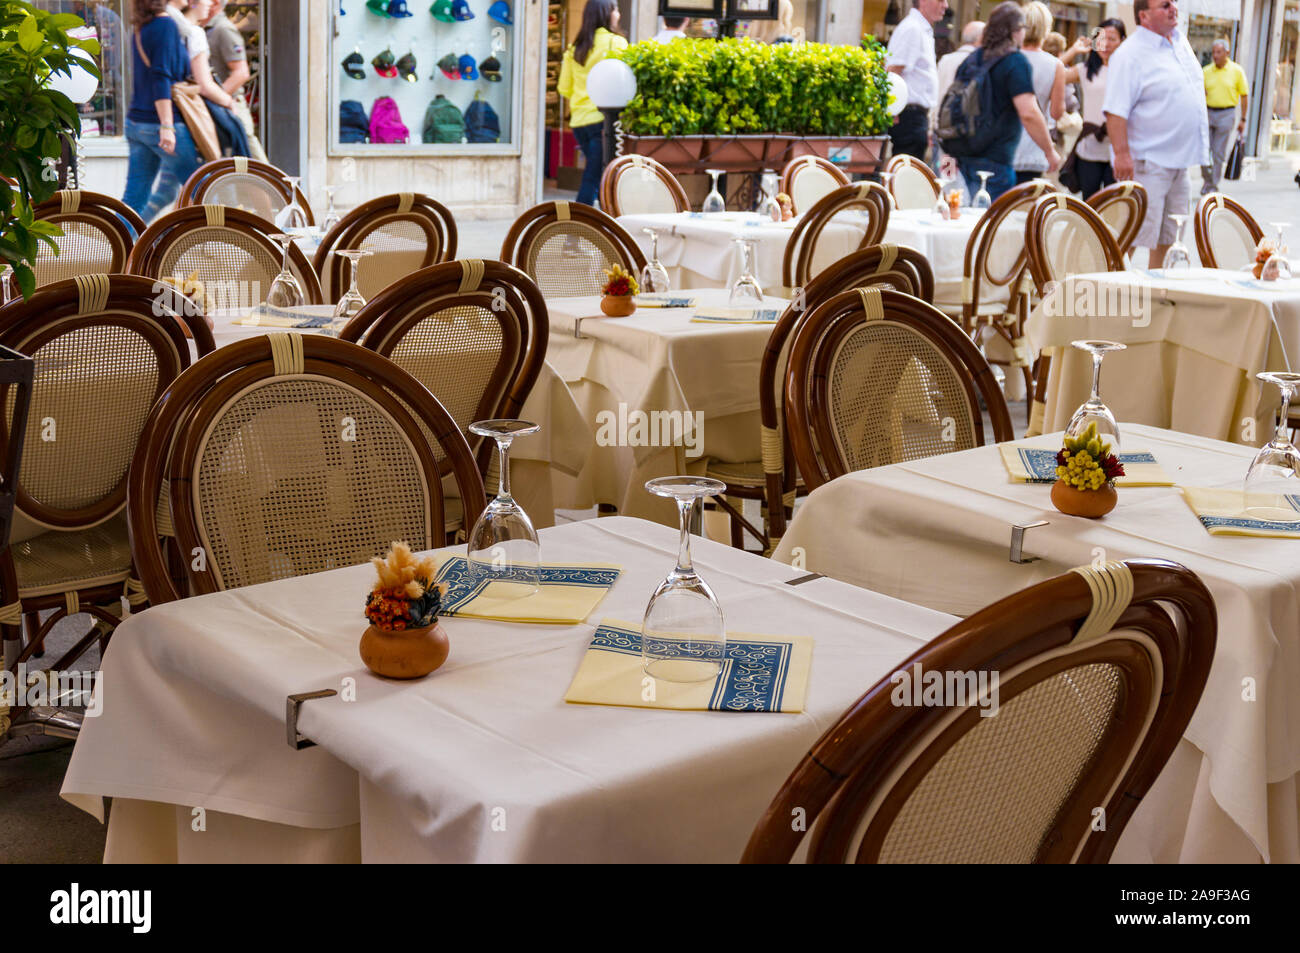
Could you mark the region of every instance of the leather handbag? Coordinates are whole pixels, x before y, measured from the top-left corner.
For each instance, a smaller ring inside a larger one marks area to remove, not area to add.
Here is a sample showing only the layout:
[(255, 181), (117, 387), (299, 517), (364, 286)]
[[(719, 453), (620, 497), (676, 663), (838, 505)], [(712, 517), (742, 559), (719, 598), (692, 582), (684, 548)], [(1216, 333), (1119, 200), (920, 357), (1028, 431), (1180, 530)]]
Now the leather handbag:
[(1240, 179), (1242, 170), (1244, 149), (1242, 137), (1238, 135), (1235, 140), (1226, 162), (1223, 174), (1223, 178), (1230, 181), (1236, 181)]
[[(197, 84), (192, 82), (173, 82), (172, 87), (172, 96), (174, 107), (186, 125), (202, 160), (206, 162), (221, 158), (222, 154), (214, 120), (210, 114)], [(134, 36), (137, 49), (146, 68), (152, 64), (144, 53), (138, 29)]]

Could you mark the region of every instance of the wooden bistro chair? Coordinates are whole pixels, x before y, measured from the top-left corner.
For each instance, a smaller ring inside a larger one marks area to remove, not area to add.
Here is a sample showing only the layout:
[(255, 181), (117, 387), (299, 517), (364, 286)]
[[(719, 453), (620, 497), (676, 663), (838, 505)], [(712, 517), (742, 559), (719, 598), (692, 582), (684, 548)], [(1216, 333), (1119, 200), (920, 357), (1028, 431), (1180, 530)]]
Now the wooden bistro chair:
[(622, 155), (612, 160), (606, 167), (601, 178), (599, 194), (600, 208), (612, 217), (617, 218), (623, 215), (690, 212), (689, 200), (683, 187), (671, 171), (655, 159), (639, 155)]
[(1237, 270), (1255, 263), (1255, 248), (1264, 236), (1263, 229), (1248, 211), (1237, 201), (1221, 193), (1211, 193), (1201, 197), (1194, 214), (1194, 235), (1199, 256), (1204, 267)]
[(848, 176), (836, 165), (823, 157), (808, 155), (790, 160), (782, 170), (780, 181), (780, 191), (790, 197), (794, 213), (799, 214), (802, 210), (810, 209), (821, 199), (835, 190), (850, 184)]
[[(1125, 262), (1115, 237), (1106, 223), (1093, 208), (1078, 198), (1058, 192), (1040, 197), (1031, 208), (1026, 221), (1026, 241), (1029, 273), (1040, 298), (1048, 292), (1050, 285), (1060, 283), (1073, 274), (1125, 270)], [(1045, 399), (1051, 356), (1046, 349), (1038, 358), (1035, 374), (1035, 389), (1026, 436), (1041, 434), (1045, 413)]]
[[(128, 514), (133, 555), (152, 603), (363, 563), (402, 539), (418, 550), (443, 546), (444, 503), (439, 456), (445, 458), (469, 521), (475, 520), (486, 504), (482, 482), (460, 428), (425, 387), (376, 352), (328, 337), (276, 332), (226, 345), (183, 375), (149, 413), (129, 474)], [(166, 558), (168, 533), (182, 557), (180, 579)]]
[[(517, 417), (541, 372), (549, 337), (547, 310), (538, 286), (518, 269), (499, 261), (459, 260), (427, 267), (395, 283), (370, 300), (339, 334), (341, 339), (359, 344), (386, 357), (425, 386), (453, 418), (474, 452), (486, 486), (495, 486), (498, 474), (495, 443), (470, 433), (467, 427), (476, 420)], [(462, 528), (459, 499), (446, 499), (448, 533)]]
[[(253, 213), (218, 205), (201, 205), (176, 209), (152, 221), (138, 241), (127, 264), (130, 272), (154, 278), (185, 278), (195, 273), (213, 298), (248, 307), (263, 300), (280, 270), (284, 252), (269, 237), (279, 232), (273, 225)], [(322, 304), (322, 294), (316, 274), (299, 246), (291, 244), (289, 251), (290, 269), (301, 284), (307, 304)]]
[(932, 209), (939, 198), (940, 186), (938, 177), (925, 163), (909, 155), (901, 154), (892, 157), (885, 165), (884, 172), (893, 174), (889, 189), (898, 209)]
[(454, 259), (457, 247), (457, 228), (451, 211), (439, 202), (422, 194), (406, 192), (375, 198), (351, 210), (323, 239), (314, 256), (313, 267), (319, 277), (326, 300), (334, 302), (348, 289), (351, 279), (349, 262), (333, 252), (339, 249), (362, 249), (376, 253), (359, 261), (358, 288), (367, 301), (401, 278), (428, 266)]
[[(195, 303), (166, 288), (160, 293), (151, 279), (132, 275), (85, 275), (39, 288), (30, 299), (0, 308), (0, 343), (34, 358), (34, 377), (16, 494), (18, 517), (12, 541), (0, 554), (0, 611), (7, 667), (12, 668), (40, 651), (47, 634), (61, 620), (85, 611), (96, 623), (51, 669), (67, 669), (98, 639), (102, 645), (119, 620), (121, 597), (137, 608), (146, 600), (132, 563), (126, 521), (127, 471), (151, 406), (190, 364), (189, 336), (202, 356), (214, 350), (213, 338)], [(42, 625), (37, 614), (53, 610)], [(8, 385), (3, 385), (5, 401), (12, 400)], [(21, 641), (24, 620), (27, 630), (26, 646)], [(7, 425), (0, 442), (10, 439)]]
[[(1164, 560), (1142, 559), (1074, 569), (998, 601), (958, 623), (900, 663), (895, 673), (931, 673), (983, 677), (986, 695), (947, 698), (947, 705), (895, 704), (901, 683), (892, 675), (877, 682), (810, 748), (758, 822), (742, 858), (749, 863), (788, 863), (811, 829), (806, 858), (812, 863), (1106, 863), (1132, 816), (1180, 741), (1205, 687), (1216, 643), (1216, 608), (1202, 581), (1184, 566)], [(801, 808), (807, 824), (795, 829), (790, 817)]]
[[(783, 425), (783, 387), (792, 336), (811, 309), (838, 294), (860, 287), (888, 287), (930, 302), (934, 297), (934, 278), (928, 260), (918, 251), (906, 246), (882, 244), (855, 251), (823, 271), (802, 290), (802, 300), (797, 299), (788, 306), (774, 326), (761, 359), (759, 373), (760, 443), (762, 458), (758, 461), (736, 464), (711, 461), (706, 475), (724, 481), (728, 487), (720, 504), (731, 517), (731, 545), (743, 548), (743, 529), (764, 543), (765, 554), (771, 554), (784, 534), (788, 512), (792, 510), (800, 484), (789, 445), (789, 437)], [(741, 518), (742, 499), (758, 498), (764, 501), (766, 520), (763, 533)]]
[[(248, 211), (273, 224), (278, 213), (290, 204), (295, 194), (286, 180), (284, 172), (272, 164), (245, 157), (234, 157), (214, 160), (201, 165), (182, 186), (177, 202), (177, 207), (204, 205), (223, 205)], [(311, 207), (302, 191), (298, 189), (295, 193), (309, 225), (315, 224)]]
[(1107, 224), (1115, 238), (1122, 255), (1129, 256), (1146, 214), (1148, 197), (1145, 187), (1138, 182), (1128, 181), (1114, 184), (1095, 193), (1087, 199), (1087, 204), (1095, 210)]
[(138, 214), (116, 198), (98, 193), (78, 190), (62, 190), (33, 208), (34, 219), (56, 224), (64, 234), (54, 237), (58, 253), (43, 243), (38, 244), (38, 256), (34, 268), (37, 288), (81, 275), (124, 273), (129, 255), (136, 240), (145, 229), (145, 224)]
[(932, 305), (904, 293), (872, 287), (841, 293), (813, 308), (795, 330), (785, 380), (784, 408), (786, 425), (795, 462), (809, 490), (849, 472), (966, 449), (985, 443), (980, 397), (989, 411), (995, 443), (1014, 439), (1006, 402), (987, 362), (961, 328)]
[(590, 206), (562, 201), (542, 203), (528, 210), (513, 224), (503, 244), (500, 260), (515, 266), (534, 280), (545, 297), (596, 296), (607, 281), (604, 271), (617, 263), (636, 278), (646, 263), (644, 255), (628, 232), (608, 215)]
[(801, 216), (787, 243), (783, 258), (783, 284), (788, 290), (804, 286), (818, 273), (833, 261), (826, 254), (818, 255), (818, 243), (826, 227), (840, 215), (851, 210), (861, 210), (866, 216), (863, 235), (858, 248), (863, 249), (880, 243), (887, 228), (890, 211), (890, 205), (886, 191), (876, 183), (861, 182), (837, 188), (821, 199)]

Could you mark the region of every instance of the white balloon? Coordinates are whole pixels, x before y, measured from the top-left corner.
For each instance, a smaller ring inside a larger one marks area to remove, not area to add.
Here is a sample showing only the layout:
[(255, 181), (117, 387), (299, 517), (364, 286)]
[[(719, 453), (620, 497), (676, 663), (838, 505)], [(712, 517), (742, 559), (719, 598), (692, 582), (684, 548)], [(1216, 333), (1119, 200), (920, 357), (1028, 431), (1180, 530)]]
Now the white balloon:
[(631, 68), (621, 60), (606, 58), (595, 65), (588, 74), (586, 84), (588, 94), (597, 108), (623, 108), (636, 95), (637, 89), (636, 77)]
[[(89, 101), (97, 89), (100, 81), (91, 73), (74, 64), (71, 67), (71, 74), (51, 73), (46, 84), (48, 88), (61, 92), (76, 104), (83, 104)], [(82, 59), (89, 63), (93, 63), (89, 55), (79, 48), (72, 48), (68, 51), (73, 57)]]
[(905, 82), (899, 74), (890, 72), (889, 76), (890, 84), (890, 97), (887, 108), (889, 115), (898, 115), (907, 105), (909, 93)]

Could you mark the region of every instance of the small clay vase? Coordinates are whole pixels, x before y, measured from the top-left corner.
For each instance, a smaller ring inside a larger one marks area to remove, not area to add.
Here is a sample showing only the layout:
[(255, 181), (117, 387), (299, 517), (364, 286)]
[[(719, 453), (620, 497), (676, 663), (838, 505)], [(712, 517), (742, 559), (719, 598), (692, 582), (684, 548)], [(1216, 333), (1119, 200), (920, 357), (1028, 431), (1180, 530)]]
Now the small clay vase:
[(1262, 279), (1262, 273), (1265, 262), (1256, 261), (1252, 268), (1252, 273), (1255, 279), (1260, 280)]
[(616, 317), (630, 316), (636, 309), (636, 305), (630, 295), (618, 296), (605, 295), (601, 300), (601, 309), (607, 316)]
[(392, 631), (380, 629), (372, 625), (365, 630), (360, 642), (360, 654), (363, 662), (372, 672), (385, 677), (397, 679), (411, 679), (423, 677), (440, 667), (448, 657), (450, 647), (446, 631), (437, 623), (426, 627)]
[(1109, 513), (1117, 504), (1117, 492), (1111, 484), (1104, 484), (1099, 490), (1081, 490), (1059, 479), (1053, 485), (1051, 492), (1051, 501), (1058, 510), (1065, 514), (1095, 519)]

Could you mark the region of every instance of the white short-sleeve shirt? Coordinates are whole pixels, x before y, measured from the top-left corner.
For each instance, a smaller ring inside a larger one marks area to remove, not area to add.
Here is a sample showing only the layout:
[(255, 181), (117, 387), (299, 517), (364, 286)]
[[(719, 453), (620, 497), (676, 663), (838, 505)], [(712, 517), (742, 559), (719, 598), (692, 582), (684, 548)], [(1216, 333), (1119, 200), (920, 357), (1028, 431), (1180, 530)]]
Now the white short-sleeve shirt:
[(1202, 67), (1182, 33), (1176, 29), (1166, 38), (1140, 26), (1111, 56), (1108, 65), (1103, 111), (1128, 120), (1127, 133), (1131, 157), (1171, 169), (1181, 169), (1209, 163), (1208, 127)]
[(188, 57), (192, 60), (200, 54), (210, 54), (210, 46), (206, 33), (203, 28), (189, 21), (179, 9), (168, 5), (165, 12), (176, 22), (186, 47)]
[(938, 79), (933, 28), (930, 23), (914, 6), (895, 29), (889, 41), (887, 66), (902, 66), (901, 76), (908, 88), (908, 105), (919, 105), (929, 110), (937, 106)]

